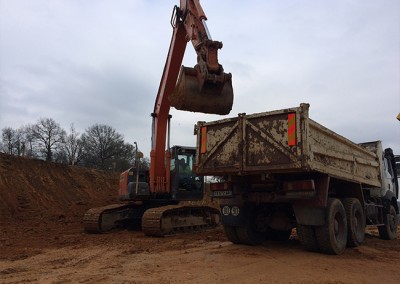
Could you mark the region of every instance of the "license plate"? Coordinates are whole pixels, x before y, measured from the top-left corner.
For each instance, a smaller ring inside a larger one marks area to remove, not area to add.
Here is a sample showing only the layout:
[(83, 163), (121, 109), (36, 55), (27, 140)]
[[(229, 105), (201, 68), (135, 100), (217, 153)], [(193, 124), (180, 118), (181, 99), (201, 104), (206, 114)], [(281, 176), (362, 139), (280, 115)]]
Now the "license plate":
[(232, 191), (228, 191), (230, 190), (226, 191), (212, 191), (212, 197), (224, 197), (231, 196), (233, 195)]

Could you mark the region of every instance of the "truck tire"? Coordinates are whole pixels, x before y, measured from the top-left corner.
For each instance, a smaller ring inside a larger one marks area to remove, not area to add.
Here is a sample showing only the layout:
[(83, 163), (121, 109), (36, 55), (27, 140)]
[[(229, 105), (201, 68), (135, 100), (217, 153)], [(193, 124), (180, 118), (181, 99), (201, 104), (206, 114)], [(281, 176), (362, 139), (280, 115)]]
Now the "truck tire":
[(390, 240), (392, 240), (397, 238), (397, 232), (398, 222), (396, 210), (394, 206), (390, 204), (390, 209), (388, 214), (386, 214), (386, 224), (382, 226), (378, 226), (378, 228), (379, 234), (381, 239)]
[(325, 223), (324, 225), (315, 228), (315, 232), (318, 245), (321, 252), (328, 254), (336, 254), (338, 255), (343, 253), (346, 247), (347, 241), (347, 226), (346, 213), (342, 203), (339, 199), (329, 197), (326, 210)]
[(361, 204), (358, 199), (354, 198), (347, 198), (342, 201), (346, 214), (348, 232), (347, 243), (347, 247), (356, 247), (362, 244), (365, 238), (365, 233), (366, 221), (364, 211)]
[(263, 243), (265, 239), (265, 236), (261, 233), (256, 231), (253, 227), (251, 223), (248, 223), (244, 226), (236, 227), (236, 231), (238, 238), (242, 244), (251, 245), (256, 246), (254, 245), (259, 245)]
[(265, 234), (266, 239), (276, 241), (280, 241), (282, 242), (287, 241), (289, 240), (291, 235), (292, 229), (286, 230), (275, 230), (271, 228), (268, 228)]
[(297, 224), (297, 228), (296, 229), (298, 238), (303, 248), (308, 251), (314, 252), (318, 252), (320, 250), (319, 249), (315, 233), (315, 227), (313, 226), (303, 225)]
[(243, 225), (237, 226), (235, 227), (237, 236), (241, 244), (249, 245), (253, 245), (253, 246), (262, 244), (265, 240), (265, 234), (262, 232), (257, 230), (256, 223), (257, 218), (259, 213), (259, 207), (253, 205), (249, 205), (245, 208), (247, 208), (245, 222)]
[(235, 244), (241, 244), (241, 242), (238, 236), (236, 231), (236, 227), (234, 226), (224, 226), (224, 228), (225, 234), (229, 241)]

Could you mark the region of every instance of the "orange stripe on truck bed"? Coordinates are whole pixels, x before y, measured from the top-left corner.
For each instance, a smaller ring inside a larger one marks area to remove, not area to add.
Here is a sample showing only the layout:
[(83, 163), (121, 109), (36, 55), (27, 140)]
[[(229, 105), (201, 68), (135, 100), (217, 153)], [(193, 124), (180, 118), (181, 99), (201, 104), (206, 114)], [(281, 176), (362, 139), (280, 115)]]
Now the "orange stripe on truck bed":
[(294, 113), (289, 113), (288, 116), (288, 145), (291, 146), (295, 146), (296, 144), (296, 114)]
[(201, 154), (203, 154), (207, 152), (207, 127), (202, 127), (201, 130)]

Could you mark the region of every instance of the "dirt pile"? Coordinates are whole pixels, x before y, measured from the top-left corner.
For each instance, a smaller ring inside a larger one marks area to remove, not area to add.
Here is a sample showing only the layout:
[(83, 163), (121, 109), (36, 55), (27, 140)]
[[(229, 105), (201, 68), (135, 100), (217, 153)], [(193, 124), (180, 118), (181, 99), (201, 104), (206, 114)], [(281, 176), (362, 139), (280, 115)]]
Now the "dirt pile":
[(104, 205), (116, 201), (118, 182), (118, 173), (100, 171), (72, 166), (68, 166), (44, 161), (12, 156), (0, 153), (0, 219), (9, 221), (14, 220), (22, 221), (35, 219), (52, 220), (78, 217), (76, 218), (81, 218), (87, 209), (94, 206)]
[[(110, 244), (114, 240), (112, 235), (94, 236), (86, 234), (83, 228), (83, 215), (90, 208), (118, 203), (117, 196), (119, 173), (101, 171), (73, 166), (68, 166), (44, 161), (12, 156), (0, 153), (0, 259), (23, 259), (41, 253), (43, 249), (56, 248), (79, 244), (83, 246), (93, 245), (93, 241)], [(186, 202), (186, 204), (211, 204), (209, 193), (204, 200), (196, 202)], [(125, 237), (131, 240), (131, 232), (128, 232)], [(114, 242), (120, 243), (120, 239)], [(143, 235), (140, 231), (136, 233)]]
[(156, 238), (147, 237), (140, 231), (121, 230), (106, 234), (85, 234), (83, 230), (82, 217), (85, 211), (92, 207), (114, 203), (116, 199), (119, 173), (110, 173), (9, 156), (0, 154), (0, 283), (197, 283), (379, 283), (399, 283), (400, 239), (389, 241), (379, 239), (376, 228), (368, 229), (365, 242), (359, 247), (346, 249), (344, 255), (332, 256), (304, 251), (295, 234), (286, 242), (267, 241), (261, 246), (234, 245), (226, 239), (222, 226), (214, 230)]
[(61, 247), (72, 244), (80, 243), (84, 235), (82, 218), (84, 214), (89, 208), (116, 203), (119, 173), (107, 172), (73, 166), (68, 166), (44, 161), (12, 156), (0, 153), (0, 252), (0, 259), (22, 259), (41, 253), (42, 249), (50, 247)]

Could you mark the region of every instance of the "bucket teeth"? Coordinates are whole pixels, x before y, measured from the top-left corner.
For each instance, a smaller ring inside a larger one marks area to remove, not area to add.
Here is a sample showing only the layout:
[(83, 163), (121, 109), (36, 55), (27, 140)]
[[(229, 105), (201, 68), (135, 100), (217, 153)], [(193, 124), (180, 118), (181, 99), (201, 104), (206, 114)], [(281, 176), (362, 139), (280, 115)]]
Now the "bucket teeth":
[[(182, 66), (179, 75), (177, 83), (173, 93), (169, 97), (172, 106), (179, 110), (224, 115), (229, 114), (232, 108), (233, 102), (233, 89), (232, 85), (231, 74), (222, 73), (221, 75), (217, 75), (209, 74), (206, 80), (201, 79), (196, 69)], [(202, 85), (201, 81), (205, 82)]]

